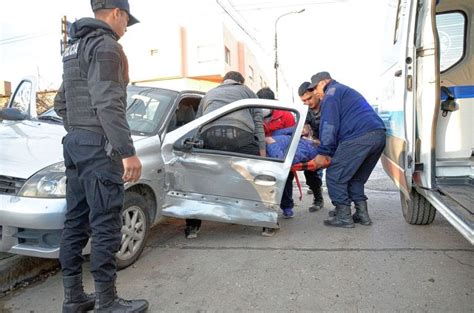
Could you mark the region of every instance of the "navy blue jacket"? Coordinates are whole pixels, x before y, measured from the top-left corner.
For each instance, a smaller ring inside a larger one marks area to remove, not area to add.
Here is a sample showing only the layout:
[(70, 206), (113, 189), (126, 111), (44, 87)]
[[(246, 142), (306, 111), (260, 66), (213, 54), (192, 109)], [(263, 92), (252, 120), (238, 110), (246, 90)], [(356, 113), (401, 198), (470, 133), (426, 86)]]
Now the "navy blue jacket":
[(353, 89), (332, 79), (325, 88), (325, 94), (321, 104), (320, 140), (321, 144), (318, 148), (320, 155), (333, 156), (339, 143), (357, 138), (369, 132), (379, 129), (385, 129), (384, 123), (362, 95)]
[[(318, 153), (318, 147), (310, 140), (304, 138), (300, 138), (298, 144), (297, 148), (292, 164), (295, 164), (308, 161), (315, 158)], [(283, 159), (291, 142), (291, 135), (275, 135), (271, 137), (275, 140), (275, 142), (266, 146), (267, 156), (274, 158)]]

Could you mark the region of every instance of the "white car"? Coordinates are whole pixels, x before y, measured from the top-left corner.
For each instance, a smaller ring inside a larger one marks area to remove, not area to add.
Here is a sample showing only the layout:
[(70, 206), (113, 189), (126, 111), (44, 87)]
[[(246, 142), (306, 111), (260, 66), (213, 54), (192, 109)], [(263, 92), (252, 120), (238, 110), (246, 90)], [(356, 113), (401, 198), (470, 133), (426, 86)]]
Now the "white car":
[[(117, 256), (119, 268), (123, 268), (133, 263), (143, 250), (150, 227), (157, 223), (161, 215), (182, 218), (193, 218), (263, 227), (277, 227), (279, 206), (284, 186), (296, 149), (299, 136), (294, 136), (285, 158), (281, 160), (215, 150), (203, 149), (198, 130), (204, 125), (234, 111), (255, 107), (291, 110), (297, 118), (296, 134), (301, 133), (307, 110), (303, 105), (282, 105), (278, 101), (255, 99), (240, 100), (195, 120), (195, 114), (203, 94), (195, 91), (176, 91), (147, 87), (129, 86), (127, 116), (137, 153), (143, 165), (142, 176), (138, 182), (125, 184), (125, 198), (123, 212), (122, 244)], [(61, 120), (51, 108), (37, 117), (35, 99), (36, 81), (31, 78), (25, 78), (14, 93), (6, 109), (0, 111), (0, 118), (4, 118), (0, 125), (0, 251), (4, 252), (48, 258), (57, 258), (59, 254), (59, 245), (66, 207), (65, 194), (65, 179), (61, 140), (65, 133)], [(83, 253), (89, 253), (88, 246)]]

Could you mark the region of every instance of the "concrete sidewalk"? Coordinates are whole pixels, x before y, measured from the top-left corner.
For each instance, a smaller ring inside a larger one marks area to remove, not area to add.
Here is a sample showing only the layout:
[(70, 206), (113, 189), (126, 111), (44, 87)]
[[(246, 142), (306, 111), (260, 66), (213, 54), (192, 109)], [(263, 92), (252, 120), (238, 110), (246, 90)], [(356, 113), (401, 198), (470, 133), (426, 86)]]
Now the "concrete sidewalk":
[(4, 253), (0, 253), (0, 297), (4, 294), (12, 290), (21, 283), (25, 284), (26, 282), (39, 276), (42, 272), (54, 270), (59, 267), (59, 263), (57, 259), (49, 259), (29, 257)]

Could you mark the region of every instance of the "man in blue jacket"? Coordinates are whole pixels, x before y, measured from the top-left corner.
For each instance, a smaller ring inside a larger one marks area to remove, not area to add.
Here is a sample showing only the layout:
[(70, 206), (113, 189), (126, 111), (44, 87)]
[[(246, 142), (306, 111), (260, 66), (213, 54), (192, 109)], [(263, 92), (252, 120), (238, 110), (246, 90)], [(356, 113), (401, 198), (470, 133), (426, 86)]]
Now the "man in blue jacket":
[[(385, 128), (383, 122), (362, 95), (353, 89), (332, 79), (328, 72), (319, 72), (311, 77), (311, 84), (307, 89), (314, 89), (314, 93), (321, 99), (320, 146), (318, 147), (319, 153), (315, 160), (316, 164), (322, 165), (326, 159), (331, 159), (331, 165), (327, 168), (326, 177), (328, 192), (332, 202), (335, 206), (335, 211), (330, 219), (323, 221), (326, 226), (354, 228), (354, 222), (364, 225), (371, 225), (371, 220), (368, 214), (367, 203), (367, 197), (364, 192), (364, 186), (375, 166), (385, 146)], [(355, 204), (355, 214), (351, 216), (351, 201)]]

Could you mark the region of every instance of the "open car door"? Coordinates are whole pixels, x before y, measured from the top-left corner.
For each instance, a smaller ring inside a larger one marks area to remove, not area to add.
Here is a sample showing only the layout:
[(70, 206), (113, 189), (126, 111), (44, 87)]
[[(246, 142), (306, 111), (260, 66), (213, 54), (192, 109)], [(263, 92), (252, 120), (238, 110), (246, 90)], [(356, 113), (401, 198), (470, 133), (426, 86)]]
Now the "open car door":
[[(278, 101), (257, 99), (246, 99), (232, 103), (199, 118), (166, 135), (162, 148), (162, 153), (165, 165), (167, 190), (162, 211), (162, 215), (180, 218), (190, 218), (255, 226), (277, 228), (277, 214), (284, 187), (304, 124), (307, 107), (302, 105), (285, 106)], [(289, 110), (294, 113), (297, 124), (290, 144), (286, 151), (284, 159), (276, 159), (225, 151), (202, 149), (202, 142), (198, 134), (201, 127), (230, 113), (240, 110), (251, 108), (269, 108), (283, 110)]]

